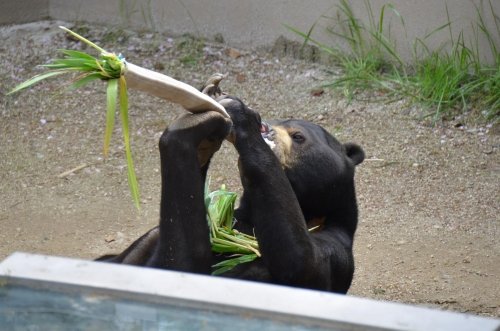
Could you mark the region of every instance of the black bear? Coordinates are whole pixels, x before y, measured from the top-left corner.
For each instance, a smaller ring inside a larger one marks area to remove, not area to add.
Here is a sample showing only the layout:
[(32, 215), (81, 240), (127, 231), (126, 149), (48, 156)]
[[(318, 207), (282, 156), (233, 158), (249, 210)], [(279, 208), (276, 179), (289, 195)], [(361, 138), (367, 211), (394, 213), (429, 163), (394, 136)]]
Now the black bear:
[[(215, 112), (186, 115), (176, 121), (163, 133), (159, 143), (161, 162), (161, 191), (160, 224), (137, 240), (121, 254), (100, 258), (106, 261), (209, 274), (213, 265), (222, 258), (211, 251), (204, 199), (204, 184), (211, 157), (219, 148), (224, 139), (231, 140), (239, 155), (238, 165), (244, 192), (235, 214), (237, 230), (256, 235), (262, 257), (248, 263), (241, 264), (223, 275), (230, 277), (343, 293), (349, 289), (354, 271), (354, 264), (352, 250), (358, 215), (354, 183), (354, 168), (364, 160), (364, 152), (358, 145), (340, 143), (320, 126), (302, 120), (288, 120), (263, 123), (258, 113), (236, 98), (225, 96), (219, 101), (231, 116), (230, 120)], [(314, 232), (307, 229), (312, 226), (319, 226)]]

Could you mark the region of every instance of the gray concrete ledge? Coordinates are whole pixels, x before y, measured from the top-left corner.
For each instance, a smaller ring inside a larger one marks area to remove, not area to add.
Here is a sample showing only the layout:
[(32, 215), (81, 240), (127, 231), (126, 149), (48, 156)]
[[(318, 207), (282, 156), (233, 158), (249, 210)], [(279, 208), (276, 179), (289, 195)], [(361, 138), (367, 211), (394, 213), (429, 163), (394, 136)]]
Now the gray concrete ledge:
[[(308, 330), (307, 325), (319, 327), (319, 329), (352, 330), (450, 330), (459, 331), (474, 330), (495, 331), (500, 327), (500, 320), (448, 312), (393, 303), (377, 301), (323, 292), (237, 280), (154, 269), (23, 253), (15, 253), (0, 263), (0, 292), (6, 298), (2, 305), (9, 307), (9, 289), (19, 287), (66, 293), (76, 292), (84, 298), (90, 295), (95, 305), (100, 298), (116, 298), (125, 297), (137, 302), (156, 304), (167, 303), (172, 306), (188, 306), (194, 308), (192, 319), (204, 311), (231, 315), (244, 321), (249, 329), (255, 329), (255, 319), (280, 320), (295, 326), (302, 330)], [(2, 316), (0, 308), (0, 322)]]

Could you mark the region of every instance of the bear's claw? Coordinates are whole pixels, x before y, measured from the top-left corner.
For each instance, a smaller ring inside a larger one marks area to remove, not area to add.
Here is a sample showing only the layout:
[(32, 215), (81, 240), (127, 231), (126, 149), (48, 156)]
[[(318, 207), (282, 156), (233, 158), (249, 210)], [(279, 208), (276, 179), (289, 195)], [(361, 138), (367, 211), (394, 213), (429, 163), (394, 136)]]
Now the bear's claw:
[(223, 95), (224, 94), (221, 90), (219, 86), (219, 84), (225, 77), (226, 76), (220, 73), (216, 73), (209, 77), (204, 86), (202, 89), (202, 93), (206, 94), (211, 97), (215, 99)]

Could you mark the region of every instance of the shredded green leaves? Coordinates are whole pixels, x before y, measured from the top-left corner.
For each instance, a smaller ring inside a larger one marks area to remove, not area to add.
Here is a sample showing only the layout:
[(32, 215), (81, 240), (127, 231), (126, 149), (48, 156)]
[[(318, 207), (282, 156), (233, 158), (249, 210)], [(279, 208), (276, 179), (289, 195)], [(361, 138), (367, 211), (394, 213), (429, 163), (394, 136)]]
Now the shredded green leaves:
[(97, 80), (103, 80), (107, 81), (107, 102), (106, 125), (104, 139), (103, 154), (107, 158), (115, 117), (116, 107), (119, 101), (122, 124), (123, 138), (125, 147), (129, 187), (134, 203), (139, 210), (140, 204), (139, 192), (130, 145), (128, 113), (128, 101), (126, 81), (123, 75), (125, 68), (125, 60), (121, 55), (117, 55), (106, 51), (82, 36), (64, 27), (59, 27), (81, 41), (97, 50), (99, 54), (98, 58), (81, 51), (62, 49), (58, 50), (64, 55), (59, 59), (54, 59), (50, 64), (41, 65), (50, 71), (35, 76), (28, 80), (20, 84), (7, 94), (12, 94), (32, 86), (43, 80), (64, 74), (75, 73), (80, 73), (70, 84), (68, 87), (74, 89), (82, 87), (91, 82)]
[[(240, 264), (250, 262), (261, 256), (258, 243), (256, 237), (246, 234), (234, 229), (234, 225), (236, 221), (234, 217), (234, 209), (237, 198), (237, 194), (233, 192), (227, 191), (224, 185), (218, 190), (209, 193), (210, 180), (205, 183), (205, 204), (207, 212), (207, 216), (210, 232), (210, 240), (213, 252), (224, 254), (230, 254), (228, 258), (212, 266), (213, 270), (212, 275), (219, 275), (228, 271)], [(321, 225), (308, 228), (309, 233), (319, 229)]]
[(207, 211), (207, 215), (210, 231), (210, 239), (212, 247), (212, 251), (217, 253), (232, 254), (229, 259), (223, 261), (212, 266), (214, 268), (213, 275), (219, 275), (232, 269), (239, 264), (250, 262), (261, 256), (256, 238), (252, 236), (242, 233), (233, 228), (234, 224), (234, 209), (237, 196), (234, 192), (227, 191), (224, 185), (218, 190), (208, 193), (208, 181), (205, 190), (205, 203)]

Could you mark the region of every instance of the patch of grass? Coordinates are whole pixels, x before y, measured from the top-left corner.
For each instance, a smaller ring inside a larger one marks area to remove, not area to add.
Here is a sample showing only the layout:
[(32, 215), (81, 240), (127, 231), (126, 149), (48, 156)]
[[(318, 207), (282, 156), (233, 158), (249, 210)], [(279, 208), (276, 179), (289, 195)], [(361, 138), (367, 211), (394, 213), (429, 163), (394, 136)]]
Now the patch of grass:
[(124, 44), (128, 41), (129, 37), (129, 36), (123, 29), (117, 28), (119, 29), (111, 29), (107, 31), (103, 34), (102, 39), (101, 41), (107, 43), (115, 43)]
[(202, 60), (203, 56), (203, 49), (205, 45), (203, 40), (190, 35), (184, 35), (180, 39), (176, 45), (177, 49), (183, 54), (179, 58), (180, 63), (186, 66), (194, 66), (198, 64)]
[[(369, 89), (386, 89), (390, 86), (380, 78), (383, 74), (397, 71), (396, 64), (404, 73), (405, 69), (402, 60), (395, 46), (390, 37), (390, 31), (385, 30), (386, 11), (390, 11), (400, 18), (404, 27), (404, 21), (392, 5), (383, 5), (377, 18), (375, 16), (369, 2), (365, 0), (365, 6), (369, 14), (369, 25), (367, 26), (356, 16), (347, 0), (342, 0), (335, 6), (336, 10), (335, 16), (321, 16), (312, 26), (306, 34), (289, 26), (287, 28), (303, 37), (304, 41), (303, 48), (309, 41), (332, 56), (340, 66), (343, 72), (341, 77), (324, 86), (342, 90), (345, 96), (350, 100), (360, 92)], [(326, 30), (342, 42), (348, 45), (349, 52), (345, 52), (338, 46), (333, 47), (314, 40), (311, 36), (319, 21), (327, 19), (331, 24)]]
[[(481, 8), (476, 5), (477, 18), (473, 25), (474, 36), (472, 42), (465, 39), (463, 31), (453, 37), (451, 26), (452, 22), (448, 14), (445, 23), (422, 38), (417, 38), (413, 43), (413, 60), (408, 64), (404, 62), (391, 35), (391, 22), (387, 17), (396, 17), (401, 27), (406, 30), (404, 19), (392, 5), (384, 4), (376, 16), (369, 1), (365, 0), (365, 9), (368, 14), (368, 23), (365, 23), (355, 15), (348, 0), (342, 0), (335, 7), (337, 13), (333, 16), (321, 16), (306, 33), (289, 26), (287, 28), (304, 38), (304, 46), (308, 43), (314, 44), (333, 57), (342, 69), (342, 76), (325, 86), (342, 90), (349, 100), (358, 96), (362, 90), (380, 90), (384, 96), (397, 99), (405, 97), (422, 104), (430, 110), (428, 114), (436, 120), (451, 117), (461, 112), (478, 111), (488, 120), (496, 122), (500, 119), (500, 57), (495, 43), (500, 37), (500, 18), (494, 11), (491, 1), (488, 2), (496, 29), (492, 31), (486, 27)], [(327, 30), (332, 36), (348, 45), (349, 52), (343, 51), (340, 47), (327, 45), (314, 40), (311, 36), (319, 21), (327, 19), (330, 25)], [(427, 44), (428, 38), (446, 30), (450, 33), (449, 42), (438, 50), (430, 50)], [(479, 38), (486, 38), (494, 60), (492, 65), (483, 64), (478, 43)], [(444, 51), (445, 46), (449, 46), (449, 51)]]
[[(435, 120), (452, 116), (458, 112), (465, 112), (476, 109), (483, 109), (482, 115), (489, 120), (498, 121), (500, 114), (500, 76), (498, 72), (500, 68), (500, 56), (497, 51), (491, 32), (486, 27), (480, 10), (476, 5), (477, 21), (473, 26), (475, 42), (467, 42), (462, 31), (454, 38), (451, 28), (452, 23), (446, 6), (447, 18), (447, 23), (432, 32), (422, 40), (416, 40), (416, 49), (418, 45), (423, 51), (424, 57), (415, 57), (412, 76), (406, 76), (404, 82), (405, 92), (434, 111), (428, 114), (434, 116)], [(447, 52), (441, 51), (430, 51), (425, 43), (425, 39), (434, 34), (448, 28), (451, 50)], [(481, 35), (486, 38), (492, 52), (494, 61), (490, 66), (482, 64), (480, 51), (477, 42)], [(500, 38), (499, 19), (490, 3), (490, 8), (496, 23), (496, 33)], [(410, 90), (417, 91), (417, 93), (409, 93)]]

